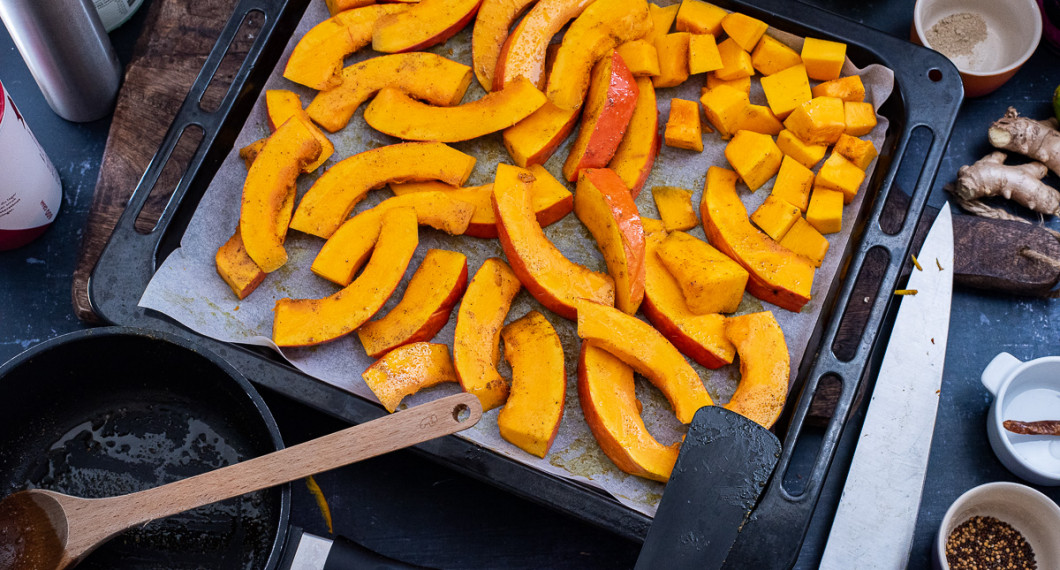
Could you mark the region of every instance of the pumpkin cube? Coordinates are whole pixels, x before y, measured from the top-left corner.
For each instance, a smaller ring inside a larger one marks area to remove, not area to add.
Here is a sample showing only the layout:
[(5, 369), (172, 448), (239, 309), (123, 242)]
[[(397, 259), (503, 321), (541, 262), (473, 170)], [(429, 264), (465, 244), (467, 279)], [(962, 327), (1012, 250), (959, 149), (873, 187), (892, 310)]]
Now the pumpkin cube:
[(837, 79), (840, 75), (845, 59), (846, 44), (832, 41), (814, 38), (805, 38), (801, 54), (803, 62), (806, 66), (808, 75), (812, 79), (823, 81)]
[(820, 267), (830, 245), (827, 239), (808, 222), (800, 217), (793, 225), (781, 241), (780, 245), (795, 253), (807, 258), (813, 263), (815, 267)]
[(796, 206), (802, 212), (806, 211), (814, 179), (814, 173), (794, 158), (790, 156), (785, 155), (783, 159), (771, 192), (772, 195)]
[(832, 152), (819, 170), (815, 179), (815, 185), (822, 187), (837, 190), (843, 193), (845, 203), (851, 203), (865, 178), (865, 172), (838, 153)]
[(823, 159), (827, 151), (827, 145), (812, 145), (805, 142), (789, 130), (786, 129), (777, 135), (777, 144), (784, 154), (793, 158), (808, 169), (812, 169), (815, 165)]
[(778, 197), (774, 194), (770, 194), (762, 204), (751, 214), (750, 218), (759, 228), (773, 239), (779, 242), (794, 224), (797, 219), (801, 219), (802, 215), (801, 210), (796, 206)]
[(717, 44), (713, 35), (707, 34), (691, 34), (689, 41), (689, 70), (690, 74), (704, 73), (719, 69), (723, 66)]
[(783, 155), (771, 136), (746, 130), (739, 130), (725, 147), (725, 155), (730, 164), (751, 191), (755, 190), (760, 187), (773, 177), (779, 170)]
[(874, 108), (872, 104), (867, 102), (856, 102), (846, 101), (844, 105), (845, 133), (854, 137), (863, 136), (869, 134), (876, 125), (877, 121)]
[(802, 63), (799, 53), (776, 39), (768, 35), (763, 35), (751, 55), (752, 66), (763, 75), (771, 75), (795, 65)]
[(739, 122), (737, 126), (737, 130), (748, 130), (768, 135), (775, 136), (783, 130), (783, 125), (768, 107), (760, 105), (749, 104), (745, 107), (743, 117)]
[(675, 20), (681, 5), (675, 4), (669, 6), (661, 7), (653, 3), (648, 2), (649, 14), (653, 22), (652, 30), (647, 33), (642, 39), (654, 45), (655, 40), (659, 37), (668, 34)]
[(754, 76), (754, 69), (751, 64), (750, 54), (737, 44), (731, 37), (719, 43), (718, 47), (722, 62), (723, 67), (713, 72), (719, 79), (730, 80)]
[(700, 101), (708, 120), (724, 139), (730, 138), (736, 130), (744, 114), (744, 109), (750, 104), (747, 93), (727, 85), (721, 85), (708, 91), (701, 96)]
[(814, 186), (806, 214), (806, 220), (822, 234), (837, 233), (842, 229), (842, 214), (844, 199), (842, 192), (819, 186)]
[(634, 77), (647, 76), (654, 76), (660, 73), (658, 54), (654, 44), (641, 39), (623, 43), (615, 49)]
[(795, 108), (787, 117), (784, 123), (785, 127), (803, 141), (810, 144), (827, 145), (834, 143), (845, 130), (845, 119), (844, 102), (840, 99), (832, 97), (815, 97)]
[(796, 108), (812, 99), (808, 77), (804, 65), (797, 64), (770, 75), (763, 76), (760, 81), (769, 107), (777, 117), (784, 119)]
[(667, 186), (658, 186), (651, 188), (654, 201), (666, 231), (680, 231), (692, 229), (700, 223), (695, 213), (692, 202), (692, 191), (680, 188)]
[(860, 76), (856, 75), (847, 76), (823, 82), (812, 88), (812, 94), (814, 97), (821, 96), (834, 97), (839, 98), (845, 101), (854, 101), (859, 102), (863, 101), (866, 93), (864, 85)]
[(664, 141), (668, 146), (703, 152), (702, 131), (699, 110), (699, 106), (696, 102), (673, 98), (670, 103), (669, 117), (664, 132)]
[(656, 251), (659, 258), (681, 287), (688, 310), (696, 314), (733, 313), (739, 307), (750, 273), (736, 262), (704, 241), (683, 232), (673, 232), (664, 239)]
[(698, 34), (706, 34), (717, 35), (722, 29), (722, 20), (726, 17), (727, 13), (724, 9), (709, 3), (698, 0), (682, 0), (676, 16), (676, 30)]
[(721, 26), (728, 36), (747, 52), (753, 50), (768, 28), (768, 26), (765, 22), (738, 12), (731, 12), (722, 19)]
[(652, 77), (653, 84), (656, 88), (673, 87), (682, 84), (689, 76), (689, 44), (690, 34), (686, 32), (670, 33), (656, 39), (655, 46), (658, 56), (659, 74)]
[(874, 145), (871, 140), (857, 138), (844, 133), (835, 144), (833, 151), (843, 156), (864, 171), (871, 163), (878, 153)]
[(732, 80), (726, 80), (720, 79), (716, 76), (715, 72), (707, 73), (703, 89), (703, 93), (720, 85), (727, 85), (742, 91), (749, 95), (751, 82), (750, 77), (745, 77)]

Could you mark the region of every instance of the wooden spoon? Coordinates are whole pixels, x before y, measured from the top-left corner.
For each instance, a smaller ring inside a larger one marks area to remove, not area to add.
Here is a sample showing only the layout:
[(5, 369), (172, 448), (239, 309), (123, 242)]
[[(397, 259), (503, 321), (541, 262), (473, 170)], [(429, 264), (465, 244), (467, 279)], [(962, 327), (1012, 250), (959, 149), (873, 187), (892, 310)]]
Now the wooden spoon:
[(105, 541), (129, 528), (208, 504), (278, 485), (472, 427), (482, 415), (481, 405), (476, 395), (461, 393), (424, 404), (288, 448), (165, 485), (130, 494), (100, 499), (85, 499), (45, 490), (18, 491), (0, 501), (0, 569), (46, 570), (70, 568)]

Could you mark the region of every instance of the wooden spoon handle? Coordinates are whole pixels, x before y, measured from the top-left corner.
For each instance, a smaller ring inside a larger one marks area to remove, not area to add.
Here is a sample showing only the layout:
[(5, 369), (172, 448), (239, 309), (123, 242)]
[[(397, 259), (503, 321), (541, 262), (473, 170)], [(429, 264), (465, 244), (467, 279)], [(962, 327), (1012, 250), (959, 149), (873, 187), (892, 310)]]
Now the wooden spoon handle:
[(114, 513), (98, 520), (101, 524), (115, 524), (114, 532), (201, 506), (278, 485), (463, 430), (475, 424), (483, 412), (477, 396), (465, 392), (430, 402), (272, 453), (158, 487), (112, 499), (101, 499), (113, 503)]

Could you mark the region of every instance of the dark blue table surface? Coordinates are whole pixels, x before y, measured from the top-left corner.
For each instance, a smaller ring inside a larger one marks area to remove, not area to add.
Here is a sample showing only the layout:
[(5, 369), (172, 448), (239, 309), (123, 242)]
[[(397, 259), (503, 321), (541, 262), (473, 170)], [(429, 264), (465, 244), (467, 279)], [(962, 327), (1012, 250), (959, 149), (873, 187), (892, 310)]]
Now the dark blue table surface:
[[(334, 530), (392, 557), (435, 567), (472, 568), (621, 568), (634, 564), (640, 545), (601, 529), (505, 493), (408, 452), (398, 452), (317, 476), (334, 517)], [(989, 481), (1018, 480), (1000, 465), (988, 446), (984, 427), (990, 395), (979, 383), (979, 374), (994, 355), (1004, 350), (1023, 360), (1060, 353), (1060, 306), (1056, 300), (1022, 298), (959, 288), (954, 293), (949, 342), (939, 409), (910, 568), (927, 568), (935, 530), (950, 502), (967, 489)], [(110, 117), (86, 124), (68, 123), (50, 111), (5, 30), (0, 29), (0, 77), (58, 170), (64, 185), (63, 207), (54, 225), (41, 239), (17, 251), (0, 252), (0, 363), (41, 341), (88, 326), (75, 318), (70, 301), (71, 280), (106, 140)], [(1011, 105), (1033, 118), (1049, 116), (1051, 92), (1060, 82), (1060, 59), (1043, 46), (1007, 85), (987, 97), (965, 100), (930, 199), (933, 206), (943, 204), (943, 184), (954, 180), (958, 168), (990, 152), (985, 136), (987, 126)], [(841, 2), (835, 0), (815, 0), (810, 2), (895, 36), (907, 38), (914, 1)], [(843, 468), (849, 461), (853, 429), (847, 431), (796, 567), (815, 568), (841, 488)], [(342, 424), (276, 394), (265, 394), (289, 445), (336, 429)], [(295, 483), (292, 522), (318, 534), (327, 534), (323, 518), (304, 484)], [(111, 34), (122, 61), (128, 61), (145, 12), (143, 8), (133, 20)], [(1060, 487), (1039, 489), (1060, 502)], [(1046, 181), (1060, 187), (1052, 174)], [(1055, 218), (1044, 222), (1056, 229)]]

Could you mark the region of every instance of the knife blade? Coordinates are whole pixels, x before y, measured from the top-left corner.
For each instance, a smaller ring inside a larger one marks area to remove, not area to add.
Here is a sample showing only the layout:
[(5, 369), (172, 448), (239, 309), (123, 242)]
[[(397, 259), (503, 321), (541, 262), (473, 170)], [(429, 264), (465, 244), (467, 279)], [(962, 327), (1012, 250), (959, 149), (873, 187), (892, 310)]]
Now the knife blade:
[(911, 271), (905, 290), (916, 293), (903, 296), (890, 337), (821, 562), (821, 569), (870, 568), (893, 569), (905, 568), (911, 551), (917, 510), (920, 502), (936, 416), (948, 335), (953, 278), (953, 229), (950, 209), (947, 203), (940, 211), (917, 257), (921, 268)]
[(374, 570), (429, 570), (425, 567), (417, 566), (387, 557), (347, 538), (337, 535), (331, 538), (318, 536), (304, 531), (300, 527), (293, 526), (288, 529), (284, 555), (278, 566), (282, 570), (338, 570), (352, 568), (370, 568)]

